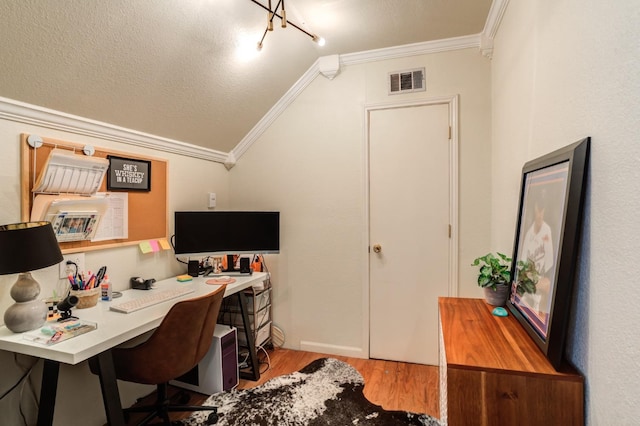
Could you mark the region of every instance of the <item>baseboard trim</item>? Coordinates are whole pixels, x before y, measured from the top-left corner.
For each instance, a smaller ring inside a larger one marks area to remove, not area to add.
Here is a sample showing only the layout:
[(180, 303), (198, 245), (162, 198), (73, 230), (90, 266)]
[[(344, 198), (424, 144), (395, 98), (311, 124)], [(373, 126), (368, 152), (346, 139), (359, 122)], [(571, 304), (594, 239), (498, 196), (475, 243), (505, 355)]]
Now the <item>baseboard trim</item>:
[(327, 354), (351, 357), (368, 359), (368, 353), (361, 348), (355, 347), (342, 346), (320, 343), (316, 342), (302, 341), (300, 343), (300, 350)]

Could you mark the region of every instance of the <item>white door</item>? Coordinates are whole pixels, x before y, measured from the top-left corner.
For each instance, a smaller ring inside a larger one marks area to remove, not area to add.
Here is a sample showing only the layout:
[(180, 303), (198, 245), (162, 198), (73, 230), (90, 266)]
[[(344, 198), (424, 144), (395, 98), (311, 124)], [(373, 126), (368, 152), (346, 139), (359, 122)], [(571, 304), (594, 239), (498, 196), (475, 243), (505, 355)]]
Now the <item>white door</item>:
[(448, 296), (450, 252), (450, 175), (449, 104), (436, 104), (372, 110), (369, 116), (369, 138), (370, 292), (370, 357), (375, 358), (434, 365), (438, 365), (438, 296)]

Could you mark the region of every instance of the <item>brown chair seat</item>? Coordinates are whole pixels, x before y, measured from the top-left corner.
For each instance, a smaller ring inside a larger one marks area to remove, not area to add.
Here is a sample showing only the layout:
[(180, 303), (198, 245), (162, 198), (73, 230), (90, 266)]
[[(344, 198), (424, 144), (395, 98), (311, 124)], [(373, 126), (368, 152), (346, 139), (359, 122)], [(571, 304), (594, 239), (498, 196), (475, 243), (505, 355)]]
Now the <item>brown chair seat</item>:
[[(124, 410), (126, 415), (132, 412), (151, 412), (140, 424), (146, 424), (156, 417), (162, 417), (164, 424), (171, 424), (168, 413), (174, 411), (212, 411), (209, 424), (214, 424), (217, 420), (216, 407), (177, 405), (172, 404), (167, 395), (168, 382), (181, 376), (197, 366), (211, 347), (214, 332), (225, 289), (225, 285), (204, 296), (178, 302), (169, 311), (161, 323), (147, 340), (134, 347), (119, 347), (112, 349), (116, 378), (125, 381), (158, 386), (156, 402), (149, 406), (128, 408)], [(90, 360), (91, 371), (97, 375), (97, 365)]]

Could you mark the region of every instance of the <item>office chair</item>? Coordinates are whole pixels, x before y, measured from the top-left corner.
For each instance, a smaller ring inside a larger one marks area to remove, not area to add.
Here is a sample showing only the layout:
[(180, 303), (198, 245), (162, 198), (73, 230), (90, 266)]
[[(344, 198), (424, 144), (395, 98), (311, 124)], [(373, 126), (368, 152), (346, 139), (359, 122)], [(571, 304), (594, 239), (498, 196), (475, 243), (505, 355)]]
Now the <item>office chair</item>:
[[(139, 424), (144, 425), (156, 417), (160, 417), (166, 425), (171, 425), (168, 412), (179, 411), (183, 412), (194, 411), (212, 411), (207, 424), (215, 424), (217, 420), (217, 408), (204, 406), (173, 405), (167, 395), (168, 382), (181, 376), (196, 366), (207, 353), (211, 345), (220, 307), (225, 290), (225, 285), (210, 294), (176, 303), (166, 315), (158, 328), (154, 330), (149, 339), (136, 346), (128, 348), (113, 348), (112, 353), (117, 379), (132, 382), (157, 386), (157, 397), (154, 405), (128, 408), (124, 410), (125, 417), (134, 412), (151, 412)], [(90, 363), (91, 371), (97, 374), (97, 366)]]

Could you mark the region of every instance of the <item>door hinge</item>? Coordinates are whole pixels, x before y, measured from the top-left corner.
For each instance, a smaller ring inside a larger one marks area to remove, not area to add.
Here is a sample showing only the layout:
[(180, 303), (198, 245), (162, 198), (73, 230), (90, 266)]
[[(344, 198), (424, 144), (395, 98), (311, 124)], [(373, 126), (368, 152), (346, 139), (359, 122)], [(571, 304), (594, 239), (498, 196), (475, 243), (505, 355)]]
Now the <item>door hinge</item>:
[(451, 140), (452, 138), (452, 128), (453, 127), (449, 126), (448, 131), (448, 140)]
[(449, 223), (448, 228), (448, 237), (451, 238), (452, 236), (452, 227)]

